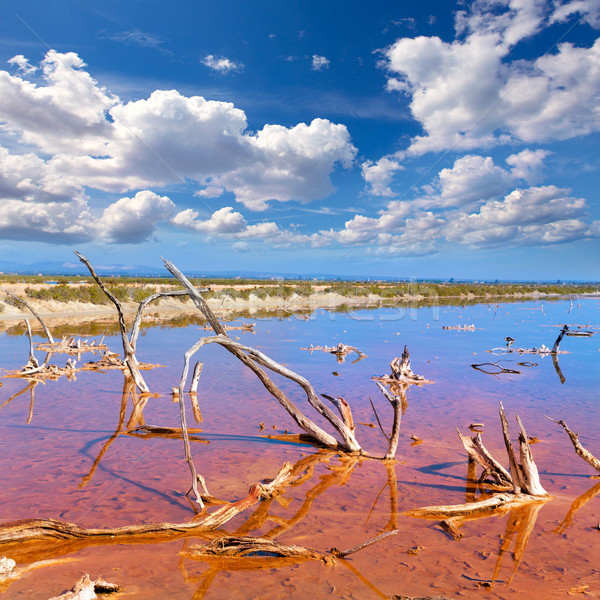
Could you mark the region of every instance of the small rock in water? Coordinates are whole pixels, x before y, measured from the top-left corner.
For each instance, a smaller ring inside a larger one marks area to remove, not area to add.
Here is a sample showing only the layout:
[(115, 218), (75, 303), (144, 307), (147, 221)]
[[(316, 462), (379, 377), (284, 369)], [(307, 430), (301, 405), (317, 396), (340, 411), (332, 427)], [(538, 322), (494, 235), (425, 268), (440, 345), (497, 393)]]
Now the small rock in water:
[(5, 557), (0, 557), (0, 574), (6, 574), (11, 572), (15, 568), (16, 562), (12, 559)]

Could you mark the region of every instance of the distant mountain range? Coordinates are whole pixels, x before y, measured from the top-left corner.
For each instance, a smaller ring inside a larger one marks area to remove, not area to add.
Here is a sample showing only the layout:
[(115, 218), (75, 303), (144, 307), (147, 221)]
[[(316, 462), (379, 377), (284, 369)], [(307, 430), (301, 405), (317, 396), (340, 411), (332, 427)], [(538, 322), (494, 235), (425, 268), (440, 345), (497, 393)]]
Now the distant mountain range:
[[(185, 274), (189, 277), (199, 278), (248, 279), (279, 279), (307, 280), (380, 281), (419, 281), (467, 283), (475, 282), (476, 280), (448, 279), (425, 279), (403, 278), (388, 276), (372, 277), (348, 276), (340, 276), (339, 274), (313, 273), (299, 274), (280, 272), (236, 271), (196, 271), (184, 269)], [(7, 260), (0, 260), (0, 273), (5, 274), (38, 275), (49, 276), (66, 276), (89, 275), (87, 268), (79, 262), (42, 261), (27, 265)], [(106, 276), (145, 277), (171, 277), (165, 268), (136, 265), (134, 266), (111, 264), (112, 265), (93, 264), (94, 268), (98, 274)], [(577, 280), (543, 281), (503, 280), (487, 281), (487, 283), (521, 283), (584, 284), (593, 282)]]
[[(59, 275), (64, 276), (89, 275), (87, 268), (83, 264), (76, 262), (42, 261), (27, 265), (5, 260), (0, 260), (0, 272), (4, 274), (13, 274), (55, 276)], [(300, 275), (280, 272), (233, 271), (195, 271), (184, 269), (185, 274), (190, 277), (224, 278), (229, 279), (243, 278), (262, 279), (284, 278), (289, 279), (356, 279), (351, 277), (342, 277), (338, 275), (317, 273)], [(98, 274), (108, 276), (147, 277), (171, 277), (165, 268), (137, 265), (132, 266), (112, 264), (110, 265), (92, 264)]]

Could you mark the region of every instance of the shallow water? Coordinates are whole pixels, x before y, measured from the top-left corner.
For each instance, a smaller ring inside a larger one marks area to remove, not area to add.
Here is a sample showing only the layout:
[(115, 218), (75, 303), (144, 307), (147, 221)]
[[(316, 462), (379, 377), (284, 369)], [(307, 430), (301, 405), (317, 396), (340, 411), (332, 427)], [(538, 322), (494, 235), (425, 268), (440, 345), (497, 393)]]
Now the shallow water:
[[(385, 429), (391, 429), (391, 408), (370, 378), (389, 372), (389, 361), (408, 345), (414, 371), (436, 383), (409, 389), (395, 466), (368, 459), (350, 459), (305, 445), (264, 438), (268, 434), (296, 433), (300, 430), (250, 371), (222, 348), (207, 345), (196, 357), (204, 363), (198, 396), (203, 422), (196, 424), (190, 407), (187, 424), (202, 430), (191, 445), (194, 459), (212, 495), (231, 501), (245, 496), (250, 485), (276, 474), (284, 462), (303, 461), (311, 476), (298, 486), (288, 486), (281, 495), (241, 513), (223, 528), (229, 533), (263, 536), (320, 550), (351, 548), (389, 529), (398, 528), (399, 533), (330, 566), (314, 561), (279, 565), (267, 560), (195, 561), (180, 553), (188, 546), (206, 541), (195, 536), (146, 539), (141, 543), (61, 542), (0, 548), (0, 555), (12, 556), (20, 566), (52, 558), (69, 561), (38, 567), (17, 581), (0, 584), (0, 598), (47, 598), (68, 589), (84, 572), (124, 585), (126, 597), (190, 599), (209, 598), (386, 598), (396, 594), (484, 598), (562, 598), (578, 588), (597, 598), (600, 594), (600, 489), (594, 470), (576, 455), (564, 430), (544, 417), (565, 419), (587, 449), (600, 457), (599, 381), (600, 299), (456, 307), (388, 308), (335, 313), (321, 310), (309, 315), (256, 320), (256, 333), (229, 332), (309, 379), (319, 393), (343, 396), (351, 404), (361, 446), (373, 454), (384, 455), (388, 444), (376, 425), (369, 398), (374, 402)], [(140, 361), (165, 365), (145, 373), (151, 391), (159, 393), (142, 405), (125, 390), (122, 372), (79, 372), (75, 381), (59, 380), (29, 388), (24, 380), (3, 378), (0, 392), (2, 502), (0, 521), (51, 517), (90, 527), (191, 520), (195, 513), (185, 495), (190, 483), (181, 440), (116, 433), (136, 423), (178, 427), (180, 410), (169, 394), (180, 378), (183, 352), (206, 332), (195, 325), (180, 328), (146, 328), (137, 345)], [(470, 422), (485, 423), (483, 440), (490, 451), (507, 465), (498, 416), (498, 402), (502, 400), (516, 441), (515, 413), (520, 415), (529, 435), (541, 440), (532, 447), (544, 487), (554, 497), (550, 502), (464, 523), (461, 541), (450, 540), (436, 522), (408, 517), (402, 512), (420, 506), (466, 502), (467, 461), (455, 428), (467, 435)], [(505, 346), (504, 337), (513, 336), (517, 347), (552, 346), (563, 323), (593, 331), (592, 337), (563, 337), (557, 366), (551, 356), (492, 355), (485, 350)], [(18, 368), (27, 360), (27, 338), (0, 335), (0, 368)], [(313, 344), (332, 346), (340, 342), (358, 347), (368, 357), (355, 363), (352, 353), (340, 364), (332, 354), (299, 349)], [(310, 417), (330, 430), (314, 413), (295, 384), (276, 378), (277, 383)], [(493, 363), (519, 373), (486, 374), (471, 367), (472, 363)], [(475, 324), (475, 331), (442, 330), (442, 325)], [(105, 340), (117, 352), (121, 341), (114, 335)], [(53, 363), (64, 364), (67, 356), (55, 356)], [(413, 434), (424, 442), (412, 445)]]

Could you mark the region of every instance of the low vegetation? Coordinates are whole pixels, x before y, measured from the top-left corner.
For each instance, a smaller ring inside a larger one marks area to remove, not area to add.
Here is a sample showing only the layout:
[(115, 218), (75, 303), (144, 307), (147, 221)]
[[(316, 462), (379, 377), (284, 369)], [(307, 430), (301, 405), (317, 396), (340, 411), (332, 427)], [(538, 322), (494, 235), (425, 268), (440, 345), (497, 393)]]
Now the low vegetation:
[[(432, 282), (422, 281), (379, 282), (349, 281), (256, 280), (250, 279), (193, 279), (194, 286), (212, 288), (204, 297), (222, 298), (226, 296), (233, 299), (249, 300), (251, 296), (263, 300), (274, 298), (288, 299), (295, 296), (306, 297), (316, 293), (333, 293), (350, 298), (366, 298), (370, 296), (388, 300), (407, 298), (414, 298), (446, 304), (448, 300), (455, 299), (462, 301), (476, 299), (487, 301), (542, 295), (567, 295), (600, 293), (600, 284), (564, 284), (559, 282), (551, 284), (529, 283)], [(61, 302), (80, 302), (105, 305), (110, 302), (89, 277), (55, 277), (50, 283), (47, 277), (35, 276), (1, 275), (0, 283), (26, 283), (25, 294), (27, 298), (41, 300)], [(176, 289), (173, 279), (162, 278), (106, 277), (106, 284), (115, 297), (123, 302), (131, 301), (138, 303), (144, 298), (161, 290)], [(180, 296), (180, 301), (186, 302), (187, 296)]]

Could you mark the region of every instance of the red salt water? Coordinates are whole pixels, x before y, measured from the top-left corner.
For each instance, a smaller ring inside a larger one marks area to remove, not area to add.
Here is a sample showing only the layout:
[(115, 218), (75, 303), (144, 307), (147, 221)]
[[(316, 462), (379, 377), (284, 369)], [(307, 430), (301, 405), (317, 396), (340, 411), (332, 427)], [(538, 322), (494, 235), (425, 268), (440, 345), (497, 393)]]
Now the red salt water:
[[(373, 399), (385, 429), (391, 428), (391, 409), (370, 378), (389, 372), (389, 362), (408, 344), (414, 371), (436, 383), (408, 390), (396, 465), (341, 456), (337, 453), (263, 437), (299, 431), (291, 419), (252, 374), (222, 348), (206, 346), (198, 357), (204, 364), (198, 395), (203, 421), (196, 424), (190, 407), (187, 424), (202, 430), (191, 444), (194, 460), (212, 495), (231, 501), (245, 496), (251, 484), (276, 475), (283, 463), (303, 461), (312, 470), (304, 482), (236, 516), (222, 531), (265, 537), (320, 550), (348, 549), (395, 527), (399, 533), (330, 566), (314, 560), (280, 565), (265, 559), (199, 561), (191, 559), (181, 552), (215, 536), (178, 536), (131, 541), (60, 541), (0, 548), (0, 554), (14, 558), (19, 566), (55, 559), (0, 587), (0, 598), (48, 598), (70, 588), (84, 572), (123, 585), (127, 598), (201, 598), (388, 598), (397, 593), (412, 596), (441, 595), (452, 598), (564, 598), (577, 591), (600, 597), (600, 531), (600, 480), (590, 479), (595, 471), (577, 456), (563, 430), (544, 416), (565, 420), (591, 452), (600, 457), (600, 425), (598, 401), (600, 333), (587, 338), (564, 337), (558, 362), (563, 384), (551, 357), (488, 354), (486, 350), (505, 345), (504, 337), (511, 336), (518, 347), (551, 346), (562, 324), (585, 325), (598, 332), (599, 300), (586, 299), (570, 312), (570, 302), (485, 305), (417, 309), (389, 308), (342, 313), (317, 312), (306, 320), (295, 317), (257, 320), (256, 334), (230, 332), (309, 379), (318, 392), (344, 396), (352, 406), (359, 441), (367, 451), (383, 456), (387, 443), (376, 425), (368, 396)], [(79, 372), (76, 381), (59, 380), (35, 386), (33, 402), (26, 381), (4, 378), (0, 389), (1, 521), (51, 517), (93, 528), (165, 521), (183, 523), (195, 515), (184, 494), (190, 486), (181, 439), (113, 434), (126, 426), (133, 408), (132, 397), (123, 396), (123, 374)], [(532, 447), (544, 487), (554, 498), (546, 503), (464, 523), (461, 541), (450, 540), (435, 521), (409, 517), (402, 512), (422, 506), (466, 502), (467, 461), (455, 428), (467, 435), (470, 422), (485, 423), (483, 440), (490, 451), (507, 465), (498, 416), (498, 401), (503, 401), (515, 441), (517, 413), (530, 435), (541, 440)], [(147, 329), (137, 345), (140, 360), (165, 365), (146, 373), (149, 387), (160, 396), (149, 398), (143, 409), (143, 423), (179, 427), (179, 410), (168, 392), (179, 381), (183, 352), (206, 332), (195, 326)], [(2, 368), (18, 368), (27, 360), (27, 338), (3, 335), (0, 340)], [(360, 348), (368, 357), (356, 363), (350, 354), (342, 364), (327, 353), (299, 350), (312, 344), (330, 346), (341, 342)], [(276, 382), (311, 418), (321, 423), (297, 386), (277, 377)], [(488, 375), (470, 368), (472, 363), (493, 362), (520, 373)], [(475, 324), (475, 331), (442, 330), (442, 325)], [(118, 338), (108, 338), (110, 349), (119, 351)], [(67, 357), (56, 356), (52, 361), (62, 365)], [(412, 434), (424, 441), (413, 446)], [(25, 393), (6, 401), (23, 388)]]

